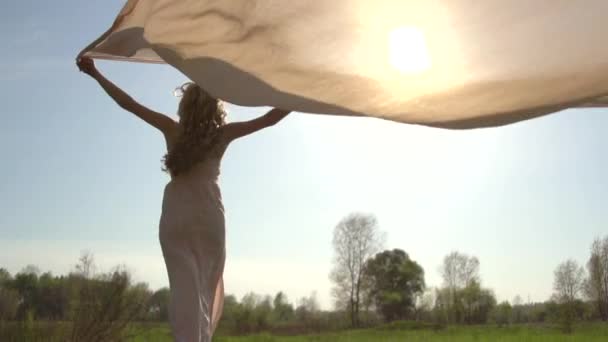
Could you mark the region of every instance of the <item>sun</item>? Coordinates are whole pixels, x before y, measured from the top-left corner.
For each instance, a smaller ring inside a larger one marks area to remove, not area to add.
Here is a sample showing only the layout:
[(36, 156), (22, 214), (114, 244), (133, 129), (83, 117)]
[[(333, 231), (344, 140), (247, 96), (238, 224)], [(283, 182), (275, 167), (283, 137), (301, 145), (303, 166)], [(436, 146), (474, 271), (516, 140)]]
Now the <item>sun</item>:
[(403, 73), (414, 74), (421, 73), (427, 70), (431, 67), (431, 61), (428, 52), (425, 37), (422, 31), (414, 27), (399, 27), (389, 32), (389, 54), (390, 64), (399, 71)]

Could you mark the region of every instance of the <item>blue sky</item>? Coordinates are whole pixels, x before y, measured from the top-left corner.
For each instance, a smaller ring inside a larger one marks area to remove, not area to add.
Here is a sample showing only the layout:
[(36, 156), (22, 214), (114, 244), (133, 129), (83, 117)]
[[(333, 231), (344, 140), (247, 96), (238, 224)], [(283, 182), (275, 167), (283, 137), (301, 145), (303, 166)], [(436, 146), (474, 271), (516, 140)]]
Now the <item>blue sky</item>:
[[(331, 231), (340, 218), (352, 211), (374, 212), (387, 236), (387, 248), (402, 248), (425, 268), (428, 285), (439, 285), (438, 267), (444, 255), (456, 250), (480, 257), (483, 284), (494, 289), (499, 299), (510, 299), (517, 295), (534, 300), (545, 300), (551, 295), (553, 270), (559, 262), (571, 257), (584, 264), (593, 238), (608, 232), (608, 180), (607, 143), (608, 109), (567, 110), (541, 119), (500, 128), (457, 132), (410, 126), (370, 119), (294, 114), (276, 127), (234, 143), (225, 157), (221, 182), (227, 213), (228, 256), (226, 275), (227, 291), (241, 296), (248, 291), (270, 294), (284, 289), (292, 300), (316, 290), (325, 308), (330, 305)], [(72, 61), (79, 50), (107, 29), (123, 2), (118, 0), (90, 3), (67, 1), (45, 2), (30, 0), (5, 4), (0, 14), (0, 34), (4, 47), (0, 59), (0, 98), (3, 108), (0, 129), (0, 151), (3, 161), (0, 175), (0, 265), (14, 273), (30, 262), (59, 274), (69, 271), (83, 249), (93, 252), (102, 270), (122, 262), (133, 269), (136, 277), (156, 288), (167, 284), (157, 233), (162, 191), (169, 177), (160, 170), (164, 144), (161, 135), (115, 105), (93, 81), (78, 73)], [(143, 103), (159, 111), (173, 114), (178, 101), (171, 92), (186, 79), (171, 67), (99, 62), (100, 70)], [(263, 109), (251, 109), (229, 106), (231, 120), (242, 120), (263, 113)]]

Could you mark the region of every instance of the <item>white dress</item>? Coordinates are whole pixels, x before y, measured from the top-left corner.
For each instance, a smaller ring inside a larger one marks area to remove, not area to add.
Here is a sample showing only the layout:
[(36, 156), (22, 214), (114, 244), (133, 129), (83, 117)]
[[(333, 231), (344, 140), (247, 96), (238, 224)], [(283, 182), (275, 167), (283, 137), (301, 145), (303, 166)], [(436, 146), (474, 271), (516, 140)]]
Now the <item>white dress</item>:
[(206, 160), (197, 164), (187, 172), (174, 177), (165, 187), (159, 231), (159, 237), (169, 277), (171, 297), (169, 307), (170, 323), (176, 342), (210, 342), (222, 313), (224, 296), (223, 277), (225, 258), (225, 224), (224, 209), (218, 182), (221, 159), (228, 144), (220, 140)]

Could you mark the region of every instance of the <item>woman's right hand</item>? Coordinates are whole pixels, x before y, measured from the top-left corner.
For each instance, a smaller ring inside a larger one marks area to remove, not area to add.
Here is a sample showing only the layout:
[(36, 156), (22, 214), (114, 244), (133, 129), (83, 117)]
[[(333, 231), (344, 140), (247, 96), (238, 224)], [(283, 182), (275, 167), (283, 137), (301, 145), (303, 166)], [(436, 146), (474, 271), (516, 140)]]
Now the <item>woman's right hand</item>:
[(91, 77), (95, 77), (95, 76), (98, 72), (95, 66), (93, 59), (92, 59), (88, 57), (82, 57), (77, 60), (77, 65), (80, 71), (91, 76)]

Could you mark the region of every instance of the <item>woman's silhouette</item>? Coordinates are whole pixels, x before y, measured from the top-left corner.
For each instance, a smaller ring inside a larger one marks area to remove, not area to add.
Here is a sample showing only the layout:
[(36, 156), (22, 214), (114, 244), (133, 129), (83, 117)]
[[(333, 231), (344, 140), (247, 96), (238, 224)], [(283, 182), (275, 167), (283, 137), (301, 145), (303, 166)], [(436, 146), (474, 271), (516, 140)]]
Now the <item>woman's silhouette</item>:
[(187, 83), (181, 87), (182, 97), (178, 109), (179, 123), (167, 116), (144, 107), (107, 79), (97, 70), (91, 58), (80, 58), (77, 63), (80, 70), (98, 81), (102, 88), (124, 109), (134, 114), (163, 133), (168, 151), (164, 159), (165, 169), (171, 176), (171, 180), (165, 187), (159, 231), (160, 241), (169, 277), (171, 294), (170, 311), (171, 328), (177, 342), (210, 342), (222, 312), (224, 292), (222, 279), (225, 257), (225, 229), (224, 210), (218, 180), (221, 159), (230, 142), (275, 124), (285, 117), (289, 112), (275, 108), (261, 117), (250, 121), (225, 124), (225, 112), (220, 102), (195, 83)]

